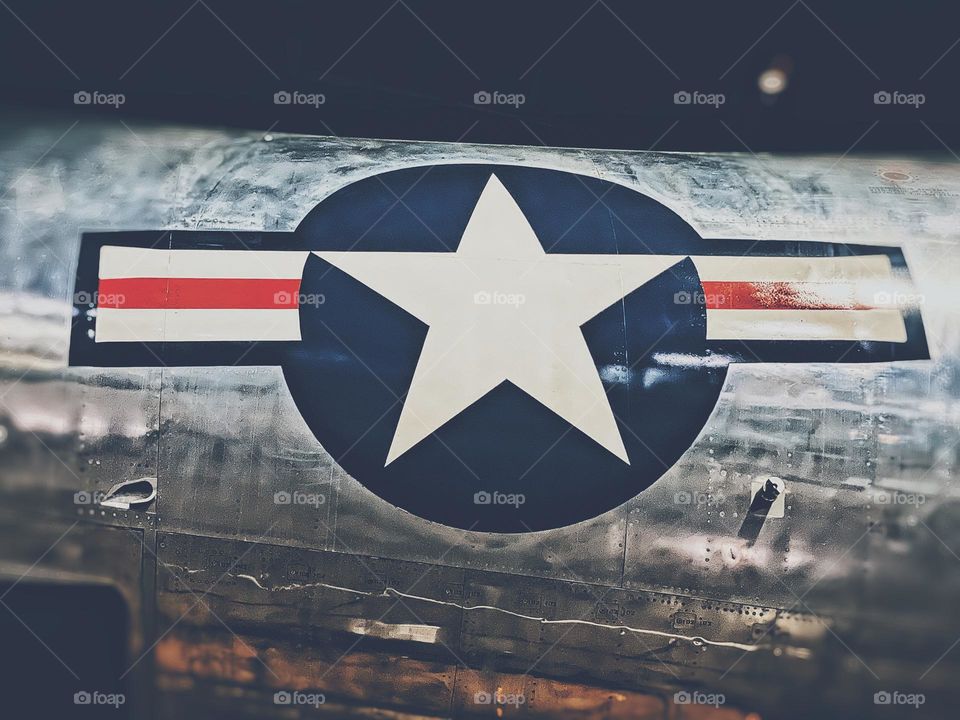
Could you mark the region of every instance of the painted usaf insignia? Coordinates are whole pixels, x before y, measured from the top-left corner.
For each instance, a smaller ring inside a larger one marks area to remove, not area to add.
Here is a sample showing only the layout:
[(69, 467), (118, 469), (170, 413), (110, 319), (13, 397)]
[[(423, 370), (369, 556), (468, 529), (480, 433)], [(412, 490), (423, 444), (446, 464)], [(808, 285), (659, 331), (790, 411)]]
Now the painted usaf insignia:
[(84, 234), (76, 291), (93, 302), (79, 305), (70, 348), (71, 365), (118, 366), (279, 365), (303, 419), (339, 464), (366, 487), (395, 505), (436, 522), (481, 530), (519, 532), (561, 526), (596, 516), (635, 496), (662, 475), (694, 441), (715, 405), (731, 362), (874, 362), (928, 358), (920, 312), (895, 302), (910, 291), (904, 255), (897, 248), (789, 241), (705, 240), (669, 208), (629, 188), (594, 178), (538, 168), (473, 164), (404, 169), (377, 175), (346, 186), (318, 204), (293, 233), (131, 232)]

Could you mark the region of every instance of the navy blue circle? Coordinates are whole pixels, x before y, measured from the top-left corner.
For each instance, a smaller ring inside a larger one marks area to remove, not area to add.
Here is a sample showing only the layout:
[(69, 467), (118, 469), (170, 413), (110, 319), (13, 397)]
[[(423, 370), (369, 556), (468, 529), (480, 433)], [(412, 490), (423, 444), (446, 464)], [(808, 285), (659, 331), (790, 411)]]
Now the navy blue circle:
[(495, 532), (520, 532), (558, 527), (591, 518), (628, 500), (655, 482), (693, 442), (714, 407), (726, 373), (726, 364), (707, 361), (706, 316), (695, 266), (681, 256), (705, 251), (704, 242), (677, 214), (647, 196), (611, 182), (554, 170), (477, 164), (428, 166), (385, 173), (349, 185), (318, 204), (297, 229), (307, 248), (318, 250), (454, 252), (483, 187), (494, 172), (516, 200), (548, 253), (678, 254), (679, 263), (594, 317), (581, 327), (620, 429), (631, 463), (624, 462), (508, 381), (500, 385), (387, 466), (385, 461), (428, 326), (361, 283), (313, 254), (306, 263), (301, 293), (324, 297), (324, 303), (301, 305), (302, 342), (285, 356), (281, 367), (302, 416), (321, 443), (345, 470), (378, 496), (414, 514), (446, 525)]

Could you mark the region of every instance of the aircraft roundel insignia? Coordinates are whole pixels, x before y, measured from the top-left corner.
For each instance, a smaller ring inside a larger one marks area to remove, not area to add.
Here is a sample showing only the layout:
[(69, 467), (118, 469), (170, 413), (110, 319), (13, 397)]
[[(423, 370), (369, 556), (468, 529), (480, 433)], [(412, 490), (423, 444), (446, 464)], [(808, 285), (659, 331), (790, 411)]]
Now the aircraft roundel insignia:
[(481, 531), (526, 532), (564, 526), (594, 517), (633, 498), (663, 475), (693, 443), (716, 406), (730, 363), (883, 362), (929, 358), (919, 310), (909, 302), (910, 277), (900, 248), (808, 241), (705, 239), (666, 205), (625, 185), (559, 170), (510, 165), (446, 164), (390, 171), (350, 183), (319, 202), (293, 232), (158, 231), (86, 233), (81, 245), (69, 363), (83, 367), (278, 365), (306, 426), (336, 462), (371, 492), (406, 511), (438, 523)]

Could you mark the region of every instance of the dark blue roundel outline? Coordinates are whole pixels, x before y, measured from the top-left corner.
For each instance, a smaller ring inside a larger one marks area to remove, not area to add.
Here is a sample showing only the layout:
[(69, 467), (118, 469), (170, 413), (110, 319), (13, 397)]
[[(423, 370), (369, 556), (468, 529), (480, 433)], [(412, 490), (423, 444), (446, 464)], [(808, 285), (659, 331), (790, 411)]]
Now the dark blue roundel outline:
[(899, 249), (811, 242), (705, 240), (672, 210), (635, 190), (597, 178), (532, 167), (477, 164), (452, 164), (402, 169), (365, 178), (340, 189), (319, 203), (292, 233), (172, 232), (165, 241), (158, 232), (85, 234), (75, 290), (95, 290), (99, 247), (109, 244), (190, 248), (454, 252), (484, 186), (494, 172), (517, 202), (546, 250), (555, 254), (678, 254), (678, 264), (595, 316), (581, 328), (614, 413), (630, 460), (628, 465), (512, 384), (506, 381), (388, 465), (384, 464), (428, 326), (315, 254), (306, 261), (300, 292), (324, 296), (325, 303), (301, 305), (301, 343), (92, 343), (83, 318), (89, 307), (77, 304), (70, 354), (71, 365), (172, 365), (279, 364), (300, 413), (321, 444), (346, 471), (381, 498), (416, 515), (442, 524), (483, 531), (518, 532), (555, 528), (592, 518), (625, 502), (651, 485), (690, 447), (716, 405), (729, 362), (866, 362), (929, 357), (918, 311), (907, 313), (908, 342), (707, 342), (704, 305), (674, 300), (699, 296), (702, 289), (693, 262), (682, 255), (847, 256), (855, 254), (886, 254), (897, 271), (907, 272)]
[[(727, 369), (662, 366), (656, 359), (662, 354), (707, 355), (705, 310), (699, 305), (674, 302), (677, 293), (698, 294), (700, 286), (693, 263), (687, 259), (596, 316), (582, 327), (632, 462), (628, 465), (508, 381), (503, 383), (385, 468), (384, 463), (428, 327), (366, 286), (314, 255), (305, 267), (302, 292), (323, 294), (327, 302), (301, 315), (302, 342), (298, 352), (283, 363), (284, 374), (302, 415), (323, 445), (349, 473), (382, 498), (417, 515), (454, 527), (513, 532), (562, 526), (593, 517), (634, 497), (666, 471), (692, 443), (715, 406)], [(558, 253), (649, 253), (703, 242), (678, 215), (645, 196), (623, 188), (561, 172), (531, 168), (451, 165), (395, 171), (354, 183), (319, 203), (299, 227), (314, 248), (373, 251), (454, 252), (486, 182), (494, 172), (518, 203), (545, 249)], [(602, 201), (638, 234), (620, 226), (610, 211), (592, 212)]]

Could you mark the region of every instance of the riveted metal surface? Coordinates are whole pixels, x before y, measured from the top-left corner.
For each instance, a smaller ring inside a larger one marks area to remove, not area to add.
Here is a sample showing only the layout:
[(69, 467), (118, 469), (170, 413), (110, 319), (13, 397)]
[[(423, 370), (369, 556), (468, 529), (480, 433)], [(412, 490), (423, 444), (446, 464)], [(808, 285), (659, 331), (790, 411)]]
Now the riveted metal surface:
[[(960, 262), (959, 165), (937, 159), (719, 156), (565, 150), (295, 137), (120, 125), (86, 119), (79, 125), (11, 118), (0, 129), (0, 484), (10, 528), (27, 527), (40, 516), (164, 529), (167, 544), (157, 551), (162, 561), (197, 572), (199, 594), (225, 573), (210, 601), (228, 624), (245, 623), (244, 637), (312, 628), (355, 636), (386, 625), (430, 625), (472, 668), (485, 662), (522, 675), (531, 663), (554, 677), (581, 675), (608, 686), (672, 688), (714, 684), (749, 699), (757, 676), (851, 706), (866, 707), (873, 689), (915, 683), (949, 705), (957, 663), (947, 651), (960, 634), (960, 620), (951, 609), (960, 586), (960, 503), (955, 477), (960, 456), (960, 326), (953, 288)], [(718, 404), (697, 440), (674, 467), (640, 496), (588, 522), (544, 532), (501, 536), (441, 527), (383, 502), (343, 471), (309, 432), (277, 367), (111, 369), (66, 367), (69, 328), (90, 319), (70, 314), (80, 235), (84, 230), (167, 229), (291, 230), (325, 196), (351, 182), (382, 171), (447, 162), (519, 163), (597, 176), (633, 187), (672, 208), (707, 238), (818, 240), (902, 247), (916, 288), (932, 360), (882, 364), (732, 365)], [(134, 513), (92, 517), (73, 495), (144, 476), (158, 477), (157, 502)], [(409, 598), (416, 616), (399, 606), (377, 619), (395, 597), (365, 597), (350, 613), (338, 608), (332, 588), (263, 590), (312, 581), (378, 594), (380, 574), (397, 590), (423, 576), (410, 595), (455, 603), (449, 607)], [(752, 525), (746, 516), (752, 481), (776, 476), (786, 483), (785, 516)], [(432, 687), (448, 694), (428, 707), (437, 714), (462, 701), (451, 669), (460, 664), (426, 653)], [(663, 638), (658, 646), (642, 633), (620, 634), (619, 625), (733, 643), (777, 641), (781, 654)], [(161, 611), (174, 620), (193, 599), (161, 572)], [(269, 558), (234, 562), (233, 542), (260, 540)], [(278, 504), (275, 493), (295, 490), (322, 495), (324, 501), (305, 505)], [(538, 619), (587, 619), (592, 625), (553, 626)], [(912, 178), (895, 184), (878, 176), (888, 168)], [(464, 611), (456, 605), (490, 605), (499, 611)]]

